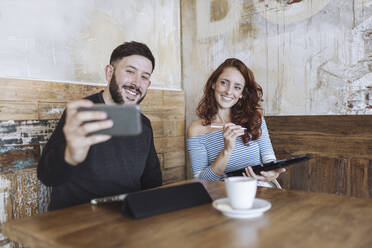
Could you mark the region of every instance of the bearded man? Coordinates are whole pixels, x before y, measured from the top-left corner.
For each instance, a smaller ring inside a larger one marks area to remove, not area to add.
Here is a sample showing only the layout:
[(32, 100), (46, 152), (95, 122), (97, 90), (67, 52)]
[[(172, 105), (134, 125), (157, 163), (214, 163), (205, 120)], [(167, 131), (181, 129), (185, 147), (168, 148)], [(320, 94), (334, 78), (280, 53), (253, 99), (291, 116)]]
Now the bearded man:
[(104, 134), (86, 135), (89, 133), (108, 128), (113, 126), (112, 120), (107, 120), (105, 112), (93, 111), (78, 111), (79, 108), (88, 108), (96, 104), (139, 104), (144, 98), (151, 83), (150, 78), (155, 66), (155, 60), (149, 48), (143, 43), (133, 41), (123, 43), (112, 52), (109, 65), (105, 67), (106, 80), (109, 82), (106, 88), (100, 92), (80, 100), (68, 103), (65, 111), (51, 137), (45, 147), (37, 169), (38, 178), (44, 184), (52, 187), (51, 198), (49, 210), (53, 210), (89, 202), (91, 199), (132, 192), (162, 185), (162, 177), (159, 160), (155, 151), (152, 128), (149, 119), (141, 114), (142, 128), (142, 134), (134, 136), (118, 136), (112, 137)]

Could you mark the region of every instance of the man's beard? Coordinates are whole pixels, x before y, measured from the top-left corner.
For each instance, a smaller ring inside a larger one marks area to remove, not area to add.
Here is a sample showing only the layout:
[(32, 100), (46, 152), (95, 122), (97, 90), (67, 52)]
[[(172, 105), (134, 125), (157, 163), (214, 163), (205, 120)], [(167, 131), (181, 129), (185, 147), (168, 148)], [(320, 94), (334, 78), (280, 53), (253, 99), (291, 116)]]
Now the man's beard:
[[(116, 81), (115, 73), (114, 71), (113, 76), (110, 82), (109, 89), (111, 97), (115, 103), (120, 104), (125, 104), (125, 101), (121, 93), (119, 86)], [(123, 86), (124, 89), (127, 89), (136, 90), (141, 96), (142, 94), (141, 90), (134, 86)], [(136, 104), (140, 104), (143, 100), (146, 95), (145, 93), (136, 103)]]

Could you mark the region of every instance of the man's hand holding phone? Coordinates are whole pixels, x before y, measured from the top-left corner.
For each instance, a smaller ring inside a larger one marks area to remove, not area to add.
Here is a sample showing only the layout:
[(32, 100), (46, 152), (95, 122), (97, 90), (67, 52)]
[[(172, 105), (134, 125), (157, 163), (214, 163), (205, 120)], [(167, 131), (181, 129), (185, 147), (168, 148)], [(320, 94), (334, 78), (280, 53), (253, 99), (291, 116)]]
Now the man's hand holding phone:
[(107, 118), (107, 114), (103, 111), (78, 111), (79, 108), (90, 108), (94, 106), (93, 102), (84, 99), (68, 103), (66, 109), (66, 118), (63, 130), (66, 141), (66, 146), (64, 158), (66, 162), (72, 165), (76, 165), (82, 162), (86, 159), (89, 150), (92, 145), (106, 141), (110, 139), (112, 135), (102, 134), (87, 135), (90, 133), (113, 127), (113, 121)]

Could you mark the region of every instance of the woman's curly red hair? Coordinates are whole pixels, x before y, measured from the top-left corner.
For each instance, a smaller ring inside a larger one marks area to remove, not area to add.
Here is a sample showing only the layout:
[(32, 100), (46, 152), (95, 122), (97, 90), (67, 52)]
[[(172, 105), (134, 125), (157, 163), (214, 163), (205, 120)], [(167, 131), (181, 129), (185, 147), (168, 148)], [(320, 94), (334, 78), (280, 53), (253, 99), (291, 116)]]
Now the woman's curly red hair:
[(207, 81), (204, 90), (204, 94), (196, 110), (197, 115), (202, 119), (203, 125), (210, 125), (217, 113), (217, 104), (212, 86), (216, 83), (218, 78), (224, 70), (225, 68), (232, 67), (236, 69), (241, 73), (245, 80), (245, 85), (242, 93), (242, 97), (231, 109), (231, 119), (232, 123), (239, 125), (248, 129), (242, 137), (244, 143), (247, 145), (250, 140), (257, 140), (261, 134), (262, 115), (260, 102), (262, 101), (262, 95), (263, 95), (261, 86), (255, 81), (253, 73), (243, 62), (235, 58), (229, 58), (222, 63), (211, 75)]

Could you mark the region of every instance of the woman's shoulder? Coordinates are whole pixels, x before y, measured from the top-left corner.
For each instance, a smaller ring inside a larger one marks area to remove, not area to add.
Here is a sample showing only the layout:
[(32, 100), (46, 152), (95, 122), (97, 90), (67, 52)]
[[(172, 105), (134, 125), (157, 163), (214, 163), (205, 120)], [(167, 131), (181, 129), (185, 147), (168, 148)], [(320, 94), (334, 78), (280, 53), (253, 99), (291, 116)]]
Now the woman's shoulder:
[(203, 125), (203, 124), (202, 120), (198, 120), (191, 123), (188, 129), (187, 136), (189, 138), (196, 137), (204, 134), (208, 132), (208, 126)]

